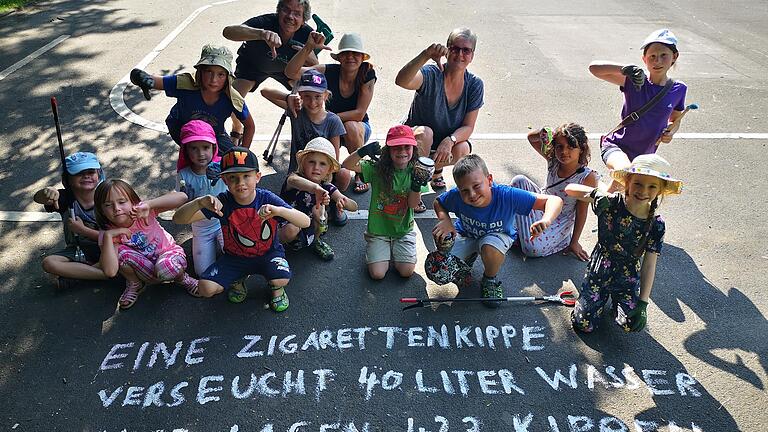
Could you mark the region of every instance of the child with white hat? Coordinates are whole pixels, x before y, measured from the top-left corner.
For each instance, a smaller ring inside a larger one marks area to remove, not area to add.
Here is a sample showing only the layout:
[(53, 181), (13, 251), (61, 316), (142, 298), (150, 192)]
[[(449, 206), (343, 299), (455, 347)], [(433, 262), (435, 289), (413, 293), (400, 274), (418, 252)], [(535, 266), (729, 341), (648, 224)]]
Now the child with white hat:
[(566, 188), (566, 193), (580, 200), (591, 202), (598, 219), (598, 241), (591, 254), (586, 274), (580, 290), (580, 296), (571, 316), (574, 329), (584, 332), (591, 332), (597, 326), (609, 297), (611, 297), (617, 314), (616, 321), (626, 331), (640, 331), (645, 327), (647, 316), (646, 310), (653, 285), (657, 259), (662, 247), (665, 230), (664, 220), (656, 212), (660, 201), (667, 195), (680, 194), (683, 183), (670, 175), (670, 164), (659, 155), (650, 154), (638, 156), (629, 167), (611, 172), (612, 178), (624, 187), (624, 193), (604, 194), (594, 188), (579, 184), (569, 184)]
[(339, 211), (343, 210), (356, 211), (358, 207), (356, 202), (342, 194), (339, 190), (331, 181), (333, 174), (340, 169), (340, 165), (335, 156), (335, 149), (333, 145), (327, 138), (318, 137), (309, 141), (304, 149), (297, 152), (296, 157), (298, 165), (296, 171), (288, 176), (281, 192), (281, 198), (294, 208), (309, 216), (313, 222), (310, 227), (301, 229), (294, 225), (288, 224), (281, 228), (281, 240), (290, 248), (296, 250), (310, 246), (315, 254), (324, 260), (330, 260), (334, 258), (334, 251), (321, 237), (327, 230), (327, 216), (326, 207), (333, 202)]

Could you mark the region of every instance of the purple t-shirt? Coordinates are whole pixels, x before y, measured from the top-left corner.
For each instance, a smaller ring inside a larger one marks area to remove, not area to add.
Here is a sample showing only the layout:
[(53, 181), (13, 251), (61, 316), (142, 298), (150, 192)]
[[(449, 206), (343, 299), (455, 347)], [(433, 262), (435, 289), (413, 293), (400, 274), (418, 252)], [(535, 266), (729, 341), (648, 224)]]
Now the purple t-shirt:
[[(676, 81), (666, 95), (651, 109), (634, 122), (605, 137), (605, 141), (617, 145), (632, 160), (639, 155), (656, 153), (656, 143), (668, 125), (669, 118), (673, 110), (678, 111), (683, 111), (685, 107), (685, 99), (687, 88), (683, 82)], [(622, 118), (641, 108), (664, 88), (664, 86), (653, 84), (648, 78), (639, 91), (634, 87), (627, 77), (624, 84), (620, 89), (624, 94), (624, 104), (621, 114)]]

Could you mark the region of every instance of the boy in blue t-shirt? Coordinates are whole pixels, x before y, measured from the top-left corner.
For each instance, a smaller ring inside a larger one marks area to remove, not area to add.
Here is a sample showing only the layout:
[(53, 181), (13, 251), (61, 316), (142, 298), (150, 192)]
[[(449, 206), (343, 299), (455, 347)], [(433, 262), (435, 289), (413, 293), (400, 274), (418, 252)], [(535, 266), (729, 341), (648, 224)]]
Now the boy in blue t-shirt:
[(251, 274), (260, 274), (265, 277), (272, 291), (271, 308), (276, 312), (282, 312), (290, 306), (284, 289), (292, 276), (279, 235), (278, 226), (280, 221), (284, 220), (302, 229), (310, 226), (310, 220), (308, 216), (290, 206), (270, 191), (256, 188), (261, 177), (256, 156), (245, 147), (234, 147), (221, 158), (221, 177), (229, 189), (217, 196), (208, 195), (197, 198), (178, 208), (173, 219), (175, 223), (185, 224), (204, 219), (220, 219), (224, 242), (224, 253), (200, 277), (198, 290), (202, 297), (210, 297), (224, 291), (224, 287), (229, 287), (228, 300), (237, 303), (244, 301), (247, 296), (245, 278)]
[[(492, 299), (503, 298), (503, 290), (496, 276), (505, 258), (506, 253), (516, 240), (518, 234), (515, 225), (514, 214), (527, 215), (532, 209), (544, 211), (542, 218), (531, 226), (530, 233), (531, 239), (537, 237), (549, 227), (562, 208), (562, 201), (559, 197), (541, 194), (536, 194), (509, 186), (495, 184), (483, 159), (473, 153), (460, 159), (453, 168), (453, 175), (456, 187), (440, 195), (434, 203), (434, 209), (439, 221), (432, 231), (437, 245), (447, 236), (452, 236), (456, 239), (450, 254), (471, 264), (479, 254), (484, 266), (484, 272), (481, 284), (483, 298)], [(491, 300), (483, 303), (489, 307), (497, 307), (500, 302)], [(454, 226), (448, 212), (452, 212), (458, 217)]]

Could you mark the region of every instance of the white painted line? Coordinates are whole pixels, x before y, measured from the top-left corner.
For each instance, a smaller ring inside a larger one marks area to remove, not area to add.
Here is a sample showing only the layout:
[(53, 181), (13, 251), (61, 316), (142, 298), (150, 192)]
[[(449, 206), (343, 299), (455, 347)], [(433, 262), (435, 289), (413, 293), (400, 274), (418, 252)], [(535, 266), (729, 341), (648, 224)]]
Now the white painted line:
[(0, 81), (41, 55), (54, 47), (70, 37), (70, 35), (62, 35), (51, 42), (40, 48), (6, 69), (0, 72)]
[[(58, 213), (54, 213), (31, 211), (0, 211), (0, 221), (13, 222), (60, 222), (61, 218)], [(360, 210), (356, 212), (347, 212), (348, 216), (350, 220), (368, 220), (368, 210)], [(416, 219), (437, 219), (434, 210), (428, 210), (423, 213), (414, 215)], [(159, 218), (167, 221), (171, 221), (174, 213), (172, 210), (158, 214)]]
[[(125, 104), (124, 91), (129, 82), (130, 70), (110, 91), (109, 99), (113, 110), (128, 121), (143, 127), (163, 133), (168, 133), (167, 125), (156, 122), (146, 119), (135, 113)], [(202, 6), (194, 11), (143, 58), (134, 68), (144, 69), (152, 61), (196, 18), (204, 11), (212, 7), (235, 2), (240, 0), (224, 0)], [(679, 139), (750, 139), (763, 140), (768, 139), (768, 133), (748, 133), (732, 132), (730, 133), (679, 133), (674, 136)], [(482, 141), (496, 141), (527, 140), (527, 133), (477, 133), (472, 135), (471, 140)], [(272, 135), (256, 135), (252, 138), (254, 142), (270, 142)], [(372, 140), (385, 140), (387, 133), (376, 133), (371, 136)], [(589, 138), (595, 140), (600, 138), (601, 134), (597, 133), (590, 133)], [(282, 135), (278, 138), (283, 141), (290, 141), (290, 135)]]
[[(133, 123), (149, 129), (164, 133), (169, 133), (166, 125), (143, 118), (128, 108), (124, 100), (124, 91), (130, 81), (130, 71), (128, 71), (112, 89), (109, 96), (110, 103), (114, 111), (127, 120)], [(202, 6), (194, 11), (143, 58), (134, 68), (145, 69), (149, 63), (153, 60), (199, 15), (204, 11), (212, 7), (234, 2), (240, 0), (225, 0)]]

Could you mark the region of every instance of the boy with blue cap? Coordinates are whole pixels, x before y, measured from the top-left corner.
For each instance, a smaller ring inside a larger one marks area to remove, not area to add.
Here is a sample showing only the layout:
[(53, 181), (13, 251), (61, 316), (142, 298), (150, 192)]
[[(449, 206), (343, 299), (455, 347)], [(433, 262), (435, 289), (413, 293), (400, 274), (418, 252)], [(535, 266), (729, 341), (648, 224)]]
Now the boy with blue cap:
[(65, 158), (65, 167), (62, 177), (63, 189), (47, 187), (36, 192), (33, 198), (35, 202), (44, 205), (47, 212), (59, 212), (62, 216), (66, 247), (45, 257), (42, 263), (43, 270), (58, 277), (58, 289), (70, 287), (74, 279), (103, 280), (107, 278), (101, 270), (93, 265), (99, 262), (100, 250), (97, 242), (99, 233), (94, 214), (94, 193), (97, 186), (104, 178), (104, 173), (95, 154), (87, 152), (76, 152)]

